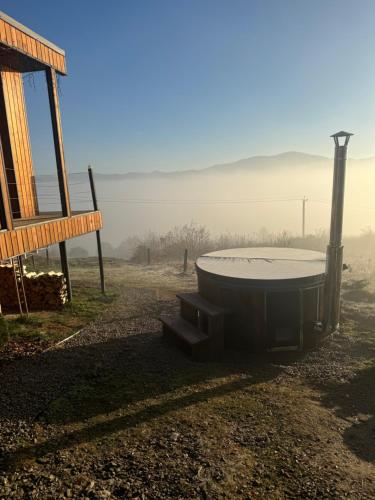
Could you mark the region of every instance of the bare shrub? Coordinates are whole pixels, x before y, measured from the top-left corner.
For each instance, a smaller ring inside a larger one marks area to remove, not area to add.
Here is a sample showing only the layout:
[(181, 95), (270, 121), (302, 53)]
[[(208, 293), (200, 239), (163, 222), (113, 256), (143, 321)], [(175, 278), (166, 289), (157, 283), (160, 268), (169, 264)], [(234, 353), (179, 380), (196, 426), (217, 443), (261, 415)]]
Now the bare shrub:
[(185, 250), (187, 248), (189, 259), (195, 259), (201, 255), (211, 251), (229, 248), (247, 247), (256, 246), (279, 246), (286, 247), (291, 246), (293, 239), (291, 235), (285, 231), (278, 233), (270, 233), (264, 228), (257, 233), (252, 235), (247, 235), (227, 233), (214, 237), (211, 236), (209, 231), (205, 226), (192, 222), (181, 226), (176, 226), (166, 233), (160, 235), (152, 232), (139, 239), (131, 259), (133, 262), (142, 263), (147, 262), (147, 253), (149, 248), (152, 262), (171, 261), (181, 260)]
[[(250, 234), (226, 233), (215, 236), (211, 235), (207, 227), (193, 222), (184, 225), (175, 227), (163, 234), (151, 232), (142, 237), (134, 237), (124, 240), (117, 249), (113, 249), (113, 254), (118, 257), (128, 259), (133, 262), (142, 263), (147, 262), (147, 253), (149, 248), (152, 262), (164, 262), (182, 261), (185, 249), (187, 249), (189, 259), (194, 260), (202, 254), (212, 251), (232, 248), (270, 246), (299, 248), (303, 248), (317, 251), (326, 252), (329, 237), (326, 231), (320, 230), (303, 238), (299, 236), (295, 236), (284, 230), (278, 233), (269, 233), (265, 227), (261, 229), (256, 233)], [(365, 229), (360, 236), (344, 237), (345, 257), (361, 256), (365, 266), (369, 265), (368, 261), (375, 255), (375, 232), (370, 229)]]
[(195, 258), (204, 253), (211, 250), (212, 243), (208, 229), (204, 226), (192, 222), (181, 226), (176, 226), (166, 233), (161, 235), (150, 233), (140, 240), (133, 253), (132, 261), (139, 262), (144, 262), (147, 257), (147, 249), (150, 249), (153, 261), (171, 260), (180, 259), (186, 248), (190, 258)]

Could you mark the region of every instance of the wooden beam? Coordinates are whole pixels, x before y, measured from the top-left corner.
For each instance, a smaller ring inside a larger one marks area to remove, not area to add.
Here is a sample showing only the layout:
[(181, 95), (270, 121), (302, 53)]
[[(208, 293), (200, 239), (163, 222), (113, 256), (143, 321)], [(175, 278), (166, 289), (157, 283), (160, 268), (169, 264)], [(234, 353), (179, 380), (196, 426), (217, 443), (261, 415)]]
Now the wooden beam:
[(25, 72), (42, 70), (44, 66), (50, 66), (57, 70), (60, 74), (66, 74), (66, 68), (65, 53), (63, 50), (13, 19), (0, 11), (0, 40), (1, 46), (4, 46), (3, 57), (13, 61), (12, 67), (17, 66), (19, 71)]
[(4, 260), (19, 255), (35, 251), (68, 239), (99, 230), (102, 226), (102, 218), (100, 212), (90, 212), (77, 215), (74, 215), (70, 218), (57, 218), (49, 220), (42, 217), (33, 219), (28, 221), (22, 221), (24, 225), (19, 225), (19, 220), (14, 223), (17, 227), (10, 231), (0, 231), (0, 260)]
[(62, 210), (63, 215), (69, 217), (71, 216), (71, 212), (69, 192), (67, 175), (65, 161), (63, 142), (61, 120), (59, 101), (57, 82), (56, 71), (52, 68), (46, 68), (46, 74), (48, 91), (54, 141), (56, 161)]

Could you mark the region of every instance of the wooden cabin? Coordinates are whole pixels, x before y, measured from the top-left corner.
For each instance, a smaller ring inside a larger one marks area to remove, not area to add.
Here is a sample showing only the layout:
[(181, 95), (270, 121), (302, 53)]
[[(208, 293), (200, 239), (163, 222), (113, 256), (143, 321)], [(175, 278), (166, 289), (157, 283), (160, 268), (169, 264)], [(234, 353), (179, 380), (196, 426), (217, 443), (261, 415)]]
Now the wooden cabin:
[[(57, 74), (66, 76), (66, 61), (64, 51), (0, 11), (0, 195), (0, 260), (6, 260), (59, 242), (63, 273), (68, 273), (65, 240), (102, 229), (102, 217), (100, 211), (72, 212), (69, 195), (68, 177), (65, 163), (57, 81)], [(61, 212), (40, 212), (38, 208), (38, 198), (36, 190), (23, 82), (23, 73), (37, 72), (45, 72), (47, 84), (60, 197), (61, 201)]]

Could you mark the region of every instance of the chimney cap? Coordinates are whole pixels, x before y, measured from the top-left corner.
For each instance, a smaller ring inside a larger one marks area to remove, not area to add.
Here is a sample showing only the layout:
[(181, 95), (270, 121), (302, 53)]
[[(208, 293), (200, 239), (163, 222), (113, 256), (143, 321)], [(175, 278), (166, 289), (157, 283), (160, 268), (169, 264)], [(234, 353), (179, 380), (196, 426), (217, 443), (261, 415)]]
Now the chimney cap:
[(349, 137), (353, 135), (355, 134), (353, 134), (348, 132), (342, 131), (336, 133), (330, 136), (334, 138), (337, 137)]
[[(346, 147), (348, 145), (350, 138), (353, 134), (348, 132), (342, 131), (340, 131), (330, 136), (334, 139), (334, 140), (336, 147), (341, 147), (339, 146)], [(345, 138), (344, 143), (342, 144), (340, 144), (340, 138)]]

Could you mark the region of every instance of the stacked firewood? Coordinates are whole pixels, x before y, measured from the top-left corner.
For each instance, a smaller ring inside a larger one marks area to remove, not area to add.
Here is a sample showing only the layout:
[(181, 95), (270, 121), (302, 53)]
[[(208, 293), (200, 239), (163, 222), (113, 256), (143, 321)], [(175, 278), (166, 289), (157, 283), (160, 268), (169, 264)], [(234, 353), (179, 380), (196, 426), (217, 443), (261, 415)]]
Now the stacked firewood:
[(14, 312), (18, 312), (19, 306), (15, 284), (15, 280), (13, 266), (9, 264), (10, 265), (0, 265), (0, 302), (2, 309), (3, 314)]
[(60, 309), (67, 301), (67, 291), (66, 280), (62, 273), (51, 272), (47, 273), (27, 273), (24, 277), (24, 282), (25, 292), (29, 310), (33, 311), (40, 310), (51, 310)]
[[(23, 271), (23, 283), (28, 309), (29, 311), (48, 310), (54, 310), (61, 309), (63, 305), (67, 302), (67, 291), (66, 280), (62, 273), (49, 272), (47, 273), (27, 273), (25, 269)], [(19, 305), (13, 267), (12, 265), (0, 266), (0, 303), (4, 314), (10, 313), (19, 312)], [(17, 284), (22, 304), (24, 304), (23, 296), (23, 292), (20, 274), (17, 272)]]

